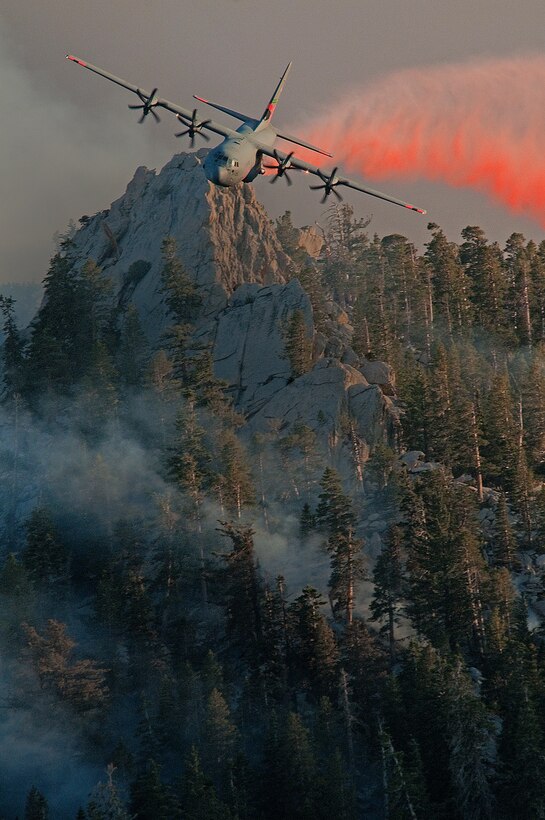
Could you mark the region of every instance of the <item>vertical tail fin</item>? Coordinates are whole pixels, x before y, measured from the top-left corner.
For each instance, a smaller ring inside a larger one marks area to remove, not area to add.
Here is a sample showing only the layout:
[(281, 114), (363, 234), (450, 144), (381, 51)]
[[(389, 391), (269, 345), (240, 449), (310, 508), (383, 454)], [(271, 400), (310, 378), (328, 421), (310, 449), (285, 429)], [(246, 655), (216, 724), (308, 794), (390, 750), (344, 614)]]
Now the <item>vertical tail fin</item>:
[(291, 61), (287, 66), (268, 104), (256, 130), (269, 124), (275, 111), (280, 95), (282, 91), (288, 74), (292, 64)]

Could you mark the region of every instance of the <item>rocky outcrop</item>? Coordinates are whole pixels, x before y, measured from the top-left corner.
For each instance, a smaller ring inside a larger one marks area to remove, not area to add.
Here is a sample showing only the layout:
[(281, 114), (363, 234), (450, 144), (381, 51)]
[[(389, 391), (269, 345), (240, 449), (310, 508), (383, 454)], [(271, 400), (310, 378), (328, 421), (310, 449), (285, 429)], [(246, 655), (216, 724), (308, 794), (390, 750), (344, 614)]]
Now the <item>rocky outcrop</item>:
[(287, 432), (288, 428), (297, 423), (305, 424), (323, 437), (334, 440), (341, 436), (343, 427), (352, 427), (352, 432), (369, 446), (392, 438), (397, 420), (395, 408), (376, 386), (370, 386), (359, 371), (334, 359), (326, 358), (318, 361), (312, 370), (289, 383), (285, 388), (275, 394), (250, 420), (248, 425), (251, 430), (266, 431), (273, 422), (280, 423), (280, 429)]
[[(201, 166), (205, 151), (176, 155), (159, 173), (140, 167), (124, 193), (108, 210), (82, 219), (82, 226), (73, 239), (70, 251), (78, 267), (90, 258), (95, 259), (115, 285), (115, 297), (120, 307), (133, 303), (138, 308), (145, 331), (153, 346), (159, 343), (169, 322), (161, 289), (161, 243), (166, 236), (173, 236), (182, 262), (199, 289), (203, 302), (194, 332), (195, 348), (211, 345), (216, 375), (228, 384), (237, 408), (247, 417), (247, 432), (265, 431), (273, 422), (285, 431), (298, 422), (313, 428), (324, 442), (354, 447), (354, 439), (363, 461), (374, 443), (392, 439), (397, 422), (397, 412), (384, 391), (393, 392), (392, 369), (380, 362), (361, 362), (349, 346), (353, 332), (347, 313), (331, 300), (326, 304), (326, 319), (319, 334), (315, 331), (310, 301), (297, 279), (290, 280), (292, 263), (283, 251), (266, 212), (257, 201), (251, 184), (224, 190), (208, 183)], [(310, 371), (295, 379), (285, 349), (286, 330), (295, 310), (303, 313), (309, 337), (314, 340), (314, 365)], [(304, 247), (318, 254), (322, 240), (313, 228), (306, 231)]]
[(213, 323), (201, 328), (196, 338), (204, 336), (213, 341), (213, 356), (215, 373), (229, 384), (237, 406), (251, 417), (279, 391), (286, 387), (292, 378), (291, 367), (285, 352), (285, 335), (288, 322), (295, 311), (302, 311), (311, 339), (314, 331), (310, 301), (297, 280), (293, 280), (288, 284), (263, 287), (253, 284), (241, 285), (231, 297), (226, 308), (218, 313)]
[(204, 315), (214, 315), (238, 286), (245, 283), (269, 284), (283, 283), (291, 261), (282, 250), (266, 212), (257, 200), (252, 185), (241, 185), (231, 189), (222, 189), (209, 183), (201, 166), (206, 150), (195, 153), (175, 155), (159, 173), (142, 167), (137, 170), (124, 195), (114, 202), (109, 209), (85, 219), (85, 223), (73, 238), (71, 252), (79, 266), (89, 258), (96, 260), (112, 279), (122, 300), (138, 306), (148, 337), (155, 343), (164, 329), (165, 313), (160, 289), (161, 244), (166, 235), (176, 239), (179, 254), (189, 274), (202, 291)]

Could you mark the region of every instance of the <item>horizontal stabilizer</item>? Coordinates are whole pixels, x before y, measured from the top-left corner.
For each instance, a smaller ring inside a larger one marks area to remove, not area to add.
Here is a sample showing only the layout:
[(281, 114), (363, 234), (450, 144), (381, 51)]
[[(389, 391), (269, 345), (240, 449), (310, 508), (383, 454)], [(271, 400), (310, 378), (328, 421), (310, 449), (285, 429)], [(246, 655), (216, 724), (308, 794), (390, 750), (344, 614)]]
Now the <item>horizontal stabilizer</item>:
[(244, 122), (254, 125), (256, 122), (255, 118), (250, 117), (244, 114), (216, 103), (207, 100), (196, 95), (193, 95), (194, 99), (218, 110)]
[(314, 146), (296, 137), (282, 133), (277, 133), (277, 137), (287, 141), (301, 146), (310, 150), (329, 157), (333, 156), (332, 154), (324, 150)]

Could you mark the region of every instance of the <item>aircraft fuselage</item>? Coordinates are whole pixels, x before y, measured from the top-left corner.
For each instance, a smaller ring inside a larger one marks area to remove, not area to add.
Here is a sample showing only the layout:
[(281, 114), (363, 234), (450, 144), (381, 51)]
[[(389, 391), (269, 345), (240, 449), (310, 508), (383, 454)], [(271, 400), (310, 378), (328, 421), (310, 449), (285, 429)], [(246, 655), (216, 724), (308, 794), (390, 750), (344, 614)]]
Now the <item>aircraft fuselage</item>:
[[(261, 171), (261, 153), (251, 138), (256, 133), (255, 129), (258, 124), (257, 120), (255, 123), (245, 123), (236, 130), (240, 137), (227, 137), (216, 147), (210, 150), (203, 164), (206, 175), (210, 182), (225, 187), (230, 187), (241, 182), (251, 182)], [(277, 137), (276, 133), (272, 127), (267, 126), (257, 131), (259, 141), (268, 146), (272, 147)]]

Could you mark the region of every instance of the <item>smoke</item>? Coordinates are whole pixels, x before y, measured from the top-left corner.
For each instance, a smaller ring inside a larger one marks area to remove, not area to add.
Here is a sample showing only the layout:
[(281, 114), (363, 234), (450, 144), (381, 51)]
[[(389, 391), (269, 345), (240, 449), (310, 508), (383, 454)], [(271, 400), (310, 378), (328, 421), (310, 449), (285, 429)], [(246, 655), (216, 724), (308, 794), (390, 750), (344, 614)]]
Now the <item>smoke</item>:
[(483, 192), (513, 212), (527, 215), (545, 226), (545, 57), (538, 55), (505, 59), (490, 59), (396, 72), (364, 89), (356, 89), (305, 126), (305, 138), (334, 152), (334, 162), (371, 180), (382, 180), (391, 178), (424, 179), (446, 183), (454, 187), (467, 187)]
[(40, 280), (47, 269), (47, 262), (54, 249), (52, 237), (56, 230), (64, 230), (69, 219), (101, 209), (124, 189), (127, 178), (143, 158), (164, 157), (164, 150), (155, 133), (156, 147), (151, 151), (153, 131), (131, 127), (134, 122), (117, 120), (123, 106), (107, 105), (99, 111), (76, 105), (63, 97), (62, 92), (51, 85), (40, 85), (35, 77), (18, 64), (0, 21), (0, 70), (2, 77), (0, 105), (5, 114), (0, 132), (0, 168), (2, 175), (2, 203), (0, 225), (0, 280), (4, 282)]

